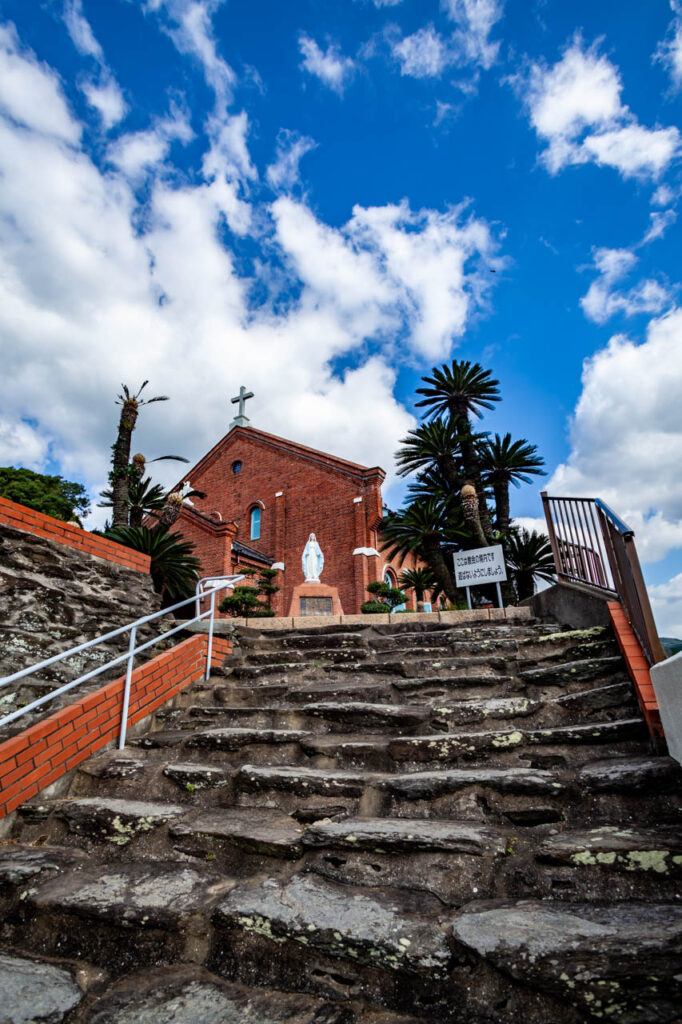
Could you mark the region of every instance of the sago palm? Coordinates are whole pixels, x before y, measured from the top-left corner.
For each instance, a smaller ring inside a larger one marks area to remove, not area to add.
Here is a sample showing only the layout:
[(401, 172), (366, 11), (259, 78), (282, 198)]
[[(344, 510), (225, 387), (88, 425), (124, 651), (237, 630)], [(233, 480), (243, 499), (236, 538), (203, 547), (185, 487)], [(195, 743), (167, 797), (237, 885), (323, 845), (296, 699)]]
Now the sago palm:
[(401, 446), (395, 454), (399, 475), (404, 476), (414, 472), (436, 468), (447, 483), (447, 487), (450, 493), (454, 493), (461, 486), (462, 472), (462, 458), (460, 448), (460, 437), (455, 422), (450, 419), (436, 419), (422, 424), (402, 439)]
[(194, 544), (185, 540), (180, 534), (170, 534), (142, 527), (125, 527), (105, 532), (106, 537), (151, 557), (150, 572), (156, 592), (160, 594), (166, 606), (191, 595), (199, 577), (200, 561), (194, 554)]
[[(162, 485), (152, 483), (151, 478), (147, 477), (143, 479), (132, 478), (129, 484), (127, 504), (130, 527), (140, 527), (145, 515), (161, 512), (165, 504), (166, 492)], [(101, 492), (101, 496), (104, 500), (99, 503), (99, 507), (113, 507), (113, 489), (106, 489)]]
[(456, 601), (456, 590), (453, 577), (445, 558), (442, 546), (444, 542), (453, 541), (464, 533), (460, 513), (452, 500), (440, 501), (433, 497), (414, 502), (401, 511), (394, 513), (383, 521), (381, 528), (382, 547), (386, 550), (388, 560), (397, 557), (402, 560), (411, 552), (421, 555), (432, 571), (441, 589), (452, 602)]
[(441, 588), (433, 572), (430, 569), (419, 568), (411, 570), (403, 570), (398, 581), (401, 588), (414, 590), (416, 599), (418, 603), (423, 602), (425, 591), (431, 591), (433, 601), (436, 601), (441, 592)]
[(534, 596), (536, 579), (554, 582), (556, 571), (549, 538), (544, 534), (534, 531), (530, 532), (524, 528), (512, 528), (507, 537), (505, 547), (506, 558), (516, 590), (519, 601)]
[(502, 439), (497, 433), (480, 447), (479, 452), (482, 475), (485, 482), (492, 487), (495, 498), (497, 530), (503, 534), (508, 533), (510, 522), (510, 510), (509, 491), (510, 483), (519, 488), (521, 483), (530, 483), (532, 476), (544, 475), (544, 459), (537, 454), (537, 447), (524, 439), (512, 442), (511, 433), (506, 433)]

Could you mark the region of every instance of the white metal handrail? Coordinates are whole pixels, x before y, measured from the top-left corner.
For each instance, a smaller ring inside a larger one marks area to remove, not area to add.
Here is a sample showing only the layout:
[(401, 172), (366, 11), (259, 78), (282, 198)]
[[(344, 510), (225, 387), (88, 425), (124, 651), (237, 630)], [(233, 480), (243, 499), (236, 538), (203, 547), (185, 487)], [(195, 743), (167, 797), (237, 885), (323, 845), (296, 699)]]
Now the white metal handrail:
[[(46, 694), (0, 719), (0, 727), (8, 724), (66, 692), (125, 661), (126, 672), (119, 744), (119, 750), (125, 745), (128, 711), (134, 658), (138, 654), (193, 624), (209, 617), (208, 645), (205, 678), (210, 677), (215, 616), (215, 597), (219, 590), (230, 588), (245, 577), (241, 575), (203, 578), (198, 581), (194, 596), (111, 631), (0, 679), (0, 688), (4, 687), (86, 650), (104, 643), (130, 631), (129, 651), (111, 659), (94, 669)], [(142, 644), (136, 645), (136, 635), (139, 627), (176, 611), (194, 602), (196, 614), (191, 620), (183, 620), (181, 624)], [(210, 606), (206, 611), (200, 612), (200, 600), (210, 596)], [(206, 591), (205, 582), (218, 580), (219, 584)]]

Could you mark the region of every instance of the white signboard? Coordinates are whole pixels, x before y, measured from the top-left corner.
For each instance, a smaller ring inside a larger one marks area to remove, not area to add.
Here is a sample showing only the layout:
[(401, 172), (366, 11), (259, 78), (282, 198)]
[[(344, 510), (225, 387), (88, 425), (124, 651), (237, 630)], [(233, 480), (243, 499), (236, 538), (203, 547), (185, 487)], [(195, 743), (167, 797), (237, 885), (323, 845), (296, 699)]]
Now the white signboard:
[(457, 587), (468, 587), (491, 583), (499, 583), (507, 580), (506, 569), (502, 545), (488, 547), (453, 553), (456, 582)]

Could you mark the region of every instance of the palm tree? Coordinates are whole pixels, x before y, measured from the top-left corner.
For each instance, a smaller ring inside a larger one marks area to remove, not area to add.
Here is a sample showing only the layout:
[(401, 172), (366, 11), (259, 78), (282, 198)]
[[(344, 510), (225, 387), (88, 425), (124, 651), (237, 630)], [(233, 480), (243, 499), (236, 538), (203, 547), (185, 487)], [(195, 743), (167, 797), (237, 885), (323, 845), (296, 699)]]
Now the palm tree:
[[(134, 477), (130, 479), (127, 505), (129, 516), (129, 524), (132, 528), (141, 526), (145, 515), (161, 512), (165, 504), (166, 494), (165, 490), (161, 485), (152, 483), (151, 478), (138, 479)], [(101, 492), (101, 496), (104, 500), (99, 503), (99, 507), (113, 507), (113, 489), (106, 489)]]
[(487, 537), (492, 535), (484, 489), (482, 485), (477, 446), (471, 427), (471, 415), (481, 418), (485, 409), (492, 409), (500, 399), (499, 382), (478, 363), (454, 360), (449, 368), (446, 364), (432, 369), (431, 376), (423, 378), (426, 387), (416, 389), (424, 398), (416, 406), (425, 408), (427, 417), (432, 418), (452, 417), (460, 436), (460, 446), (466, 477), (472, 481), (477, 493), (482, 524)]
[(116, 404), (120, 404), (122, 408), (119, 420), (117, 439), (112, 447), (112, 470), (110, 476), (110, 482), (112, 486), (113, 524), (114, 529), (128, 524), (128, 492), (130, 476), (130, 457), (132, 434), (136, 424), (140, 406), (168, 400), (168, 396), (159, 396), (149, 399), (141, 399), (141, 394), (148, 383), (146, 379), (137, 392), (133, 395), (127, 385), (122, 384), (122, 394), (117, 396)]
[(124, 527), (106, 531), (105, 536), (110, 539), (148, 555), (151, 559), (150, 572), (156, 592), (160, 594), (166, 606), (191, 595), (199, 577), (200, 561), (194, 554), (194, 544), (185, 540), (178, 534), (169, 534), (144, 527)]
[(424, 598), (424, 594), (427, 590), (432, 592), (432, 600), (436, 601), (441, 592), (441, 588), (434, 574), (430, 569), (418, 568), (411, 570), (403, 570), (398, 581), (401, 588), (414, 590), (417, 603), (423, 603)]
[(551, 582), (555, 580), (556, 571), (549, 538), (545, 534), (512, 527), (507, 537), (506, 550), (506, 558), (517, 593), (519, 601), (532, 596), (535, 592), (535, 581), (539, 579)]
[(484, 481), (492, 487), (495, 498), (497, 530), (505, 536), (509, 530), (510, 520), (509, 485), (519, 487), (521, 482), (531, 483), (531, 476), (545, 475), (543, 470), (544, 460), (537, 453), (537, 446), (531, 444), (525, 439), (512, 441), (510, 433), (506, 433), (502, 439), (497, 433), (492, 440), (486, 440), (479, 450), (481, 470)]
[(457, 598), (453, 576), (444, 557), (442, 542), (464, 534), (460, 514), (452, 500), (440, 501), (434, 497), (414, 502), (402, 511), (389, 515), (382, 523), (380, 530), (384, 547), (390, 560), (397, 555), (402, 560), (410, 551), (421, 555), (432, 571), (441, 589), (453, 603)]
[(415, 430), (411, 431), (401, 441), (402, 446), (395, 454), (399, 475), (406, 476), (413, 472), (427, 470), (435, 467), (447, 485), (447, 490), (451, 493), (455, 493), (461, 485), (462, 475), (460, 444), (460, 438), (456, 424), (450, 419), (437, 419), (422, 424)]

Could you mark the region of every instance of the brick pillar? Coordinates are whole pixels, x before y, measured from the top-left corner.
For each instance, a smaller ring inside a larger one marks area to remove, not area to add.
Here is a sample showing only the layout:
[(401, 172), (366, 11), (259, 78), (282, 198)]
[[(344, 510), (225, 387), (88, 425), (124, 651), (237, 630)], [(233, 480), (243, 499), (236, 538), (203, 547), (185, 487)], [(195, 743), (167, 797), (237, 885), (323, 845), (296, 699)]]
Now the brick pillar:
[[(352, 609), (353, 613), (360, 613), (360, 605), (370, 598), (366, 590), (366, 585), (369, 580), (367, 572), (368, 557), (363, 553), (353, 553), (353, 570), (355, 607)], [(368, 534), (365, 515), (364, 502), (362, 497), (355, 497), (354, 502), (354, 551), (368, 547)]]

